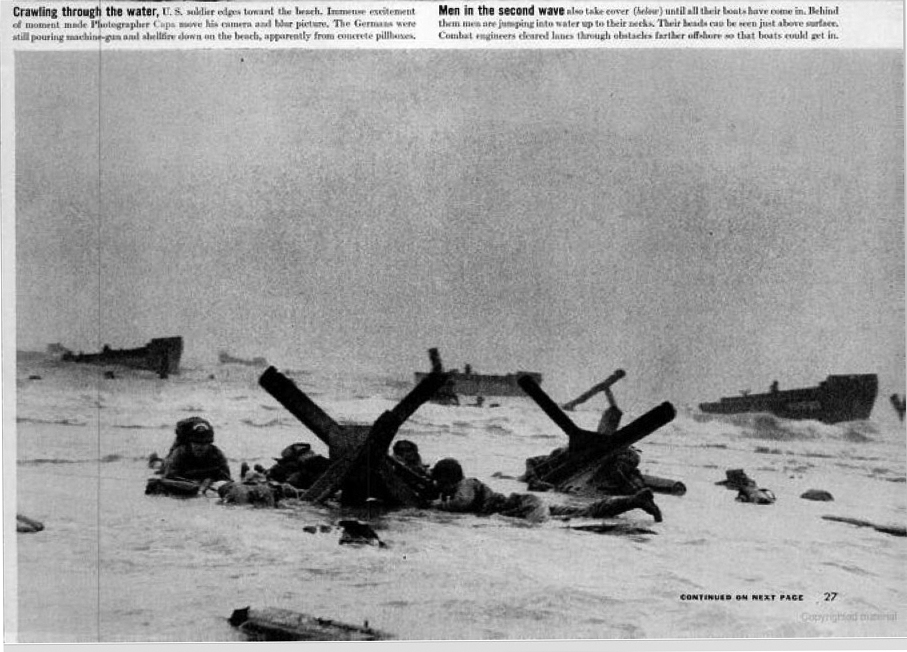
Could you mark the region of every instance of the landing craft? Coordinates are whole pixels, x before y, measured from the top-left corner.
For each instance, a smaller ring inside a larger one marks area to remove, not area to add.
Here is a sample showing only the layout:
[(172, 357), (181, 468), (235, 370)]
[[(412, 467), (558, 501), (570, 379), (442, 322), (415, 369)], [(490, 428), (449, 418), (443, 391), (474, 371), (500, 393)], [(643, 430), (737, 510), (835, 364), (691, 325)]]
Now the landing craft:
[[(537, 372), (519, 371), (503, 375), (475, 373), (471, 366), (467, 364), (462, 372), (458, 369), (443, 370), (437, 348), (431, 348), (429, 354), (434, 372), (446, 371), (449, 375), (450, 381), (449, 389), (451, 393), (472, 396), (513, 396), (520, 397), (525, 396), (517, 381), (522, 376), (531, 376), (536, 383), (541, 384), (542, 380), (542, 374)], [(415, 382), (419, 383), (430, 374), (424, 372), (415, 372)]]
[(154, 371), (162, 378), (166, 378), (171, 374), (179, 373), (180, 362), (183, 349), (183, 338), (178, 336), (152, 339), (145, 346), (132, 349), (114, 349), (107, 345), (103, 346), (102, 352), (87, 354), (80, 353), (76, 354), (59, 344), (53, 344), (48, 347), (48, 352), (62, 352), (61, 361), (101, 365), (114, 365)]
[(769, 392), (761, 394), (745, 394), (733, 397), (723, 397), (718, 402), (702, 403), (698, 406), (703, 413), (714, 414), (769, 413), (785, 419), (811, 419), (830, 424), (869, 418), (878, 392), (878, 378), (876, 374), (852, 374), (848, 375), (830, 375), (816, 387), (785, 390), (778, 389), (777, 381), (773, 382)]

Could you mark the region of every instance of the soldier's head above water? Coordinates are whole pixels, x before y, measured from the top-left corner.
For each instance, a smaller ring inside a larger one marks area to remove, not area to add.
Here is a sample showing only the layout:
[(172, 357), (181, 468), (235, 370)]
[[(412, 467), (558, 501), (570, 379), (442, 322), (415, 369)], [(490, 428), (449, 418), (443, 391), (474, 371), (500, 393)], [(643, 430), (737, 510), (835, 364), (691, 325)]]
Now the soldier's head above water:
[(179, 421), (176, 427), (176, 432), (177, 440), (190, 444), (193, 451), (197, 453), (206, 449), (214, 440), (214, 429), (210, 422), (200, 417), (195, 416)]
[(194, 436), (201, 436), (201, 433), (210, 433), (210, 439), (208, 443), (213, 442), (213, 435), (214, 431), (213, 427), (209, 421), (199, 416), (193, 416), (188, 418), (178, 421), (175, 428), (175, 433), (178, 439), (186, 443), (190, 443)]
[(303, 442), (297, 442), (288, 446), (281, 451), (281, 459), (289, 461), (294, 460), (301, 460), (310, 458), (315, 456), (309, 443)]
[(415, 468), (421, 471), (423, 468), (422, 460), (417, 446), (413, 441), (402, 439), (395, 442), (392, 449), (393, 456), (405, 465)]
[(461, 465), (456, 459), (450, 458), (445, 458), (438, 461), (431, 470), (430, 474), (432, 479), (435, 483), (442, 494), (447, 494), (452, 492), (458, 483), (464, 479), (464, 474)]

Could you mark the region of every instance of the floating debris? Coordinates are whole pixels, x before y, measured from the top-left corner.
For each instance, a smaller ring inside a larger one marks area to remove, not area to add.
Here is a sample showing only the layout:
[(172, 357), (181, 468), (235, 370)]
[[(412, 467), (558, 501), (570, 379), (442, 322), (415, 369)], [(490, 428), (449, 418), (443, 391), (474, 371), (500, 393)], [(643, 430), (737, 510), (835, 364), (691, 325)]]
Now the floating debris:
[(34, 533), (44, 530), (44, 525), (43, 523), (25, 516), (21, 514), (17, 514), (17, 532), (24, 533)]
[(623, 523), (598, 523), (591, 524), (568, 526), (567, 529), (601, 534), (622, 535), (643, 535), (658, 534), (654, 531), (646, 528)]
[(197, 482), (179, 479), (154, 477), (147, 480), (145, 491), (145, 495), (162, 495), (186, 498), (198, 496), (202, 486)]
[(834, 499), (831, 493), (825, 490), (811, 489), (803, 493), (800, 497), (804, 499), (816, 501), (833, 501)]
[(360, 641), (389, 640), (390, 636), (382, 632), (372, 629), (367, 622), (361, 627), (278, 608), (255, 609), (248, 607), (234, 610), (229, 619), (230, 624), (244, 632), (251, 641), (261, 642), (280, 641)]
[(386, 547), (386, 544), (380, 540), (377, 534), (369, 524), (358, 520), (342, 520), (337, 524), (344, 530), (339, 541), (340, 545), (352, 544), (353, 545), (371, 545), (379, 547)]
[(736, 500), (740, 502), (746, 502), (756, 504), (773, 504), (776, 499), (772, 491), (764, 488), (759, 488), (754, 480), (748, 477), (746, 473), (743, 469), (730, 469), (726, 471), (726, 479), (715, 483), (720, 485), (739, 491)]

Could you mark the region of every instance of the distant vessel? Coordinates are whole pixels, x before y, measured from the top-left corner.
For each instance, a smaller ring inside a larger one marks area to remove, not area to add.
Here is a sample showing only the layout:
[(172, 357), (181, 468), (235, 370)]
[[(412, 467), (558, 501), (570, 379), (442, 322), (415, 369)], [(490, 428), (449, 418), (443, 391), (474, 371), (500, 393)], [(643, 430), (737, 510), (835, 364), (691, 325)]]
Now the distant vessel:
[(246, 359), (235, 357), (224, 351), (219, 351), (219, 364), (239, 364), (249, 366), (258, 366), (265, 367), (269, 366), (266, 359), (263, 357), (255, 357), (251, 359)]
[(905, 412), (907, 412), (907, 397), (895, 393), (890, 396), (890, 401), (899, 418), (902, 423), (905, 418)]
[(778, 390), (777, 381), (773, 382), (770, 392), (759, 394), (743, 394), (739, 396), (722, 398), (717, 402), (699, 404), (701, 412), (713, 414), (732, 414), (764, 412), (788, 419), (813, 419), (829, 424), (869, 418), (878, 392), (878, 377), (874, 374), (856, 374), (852, 375), (830, 375), (816, 387), (786, 390)]
[[(519, 371), (503, 375), (483, 374), (474, 373), (471, 366), (467, 364), (462, 372), (457, 369), (443, 369), (436, 349), (430, 349), (429, 354), (432, 361), (433, 370), (444, 371), (450, 375), (450, 384), (449, 389), (456, 394), (479, 396), (526, 396), (516, 381), (522, 376), (530, 376), (536, 383), (541, 384), (543, 374), (536, 372)], [(415, 372), (415, 383), (417, 384), (430, 374), (426, 372)]]
[(105, 344), (101, 352), (88, 354), (80, 353), (76, 354), (58, 344), (48, 347), (49, 352), (63, 350), (61, 360), (66, 361), (99, 365), (116, 365), (153, 371), (162, 378), (166, 378), (171, 374), (179, 373), (179, 368), (183, 347), (183, 337), (178, 337), (155, 338), (142, 347), (131, 349), (114, 349)]

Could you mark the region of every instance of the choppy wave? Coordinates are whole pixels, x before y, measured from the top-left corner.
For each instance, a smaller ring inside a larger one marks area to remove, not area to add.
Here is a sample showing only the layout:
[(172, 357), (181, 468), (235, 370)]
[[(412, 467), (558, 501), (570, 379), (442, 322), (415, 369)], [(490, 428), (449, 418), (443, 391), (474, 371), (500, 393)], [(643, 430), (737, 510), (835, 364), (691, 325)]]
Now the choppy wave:
[(879, 432), (879, 428), (873, 423), (866, 421), (860, 421), (856, 422), (850, 422), (842, 426), (843, 432), (843, 440), (854, 443), (866, 443), (874, 441)]
[(512, 435), (515, 433), (512, 429), (496, 424), (492, 423), (485, 426), (485, 431), (489, 433), (496, 434), (501, 434)]
[(109, 463), (124, 461), (138, 461), (147, 462), (147, 456), (126, 456), (118, 454), (109, 454), (101, 457), (77, 458), (70, 459), (54, 457), (55, 458), (41, 458), (21, 459), (17, 460), (17, 464), (23, 466), (57, 465), (64, 464)]
[(275, 418), (265, 422), (261, 423), (257, 423), (249, 419), (244, 418), (239, 421), (245, 425), (257, 428), (268, 428), (282, 425), (280, 418)]
[[(869, 421), (855, 421), (832, 425), (810, 420), (790, 420), (765, 413), (727, 415), (720, 418), (736, 429), (736, 436), (774, 442), (838, 441), (857, 444), (866, 444), (877, 440), (880, 430), (878, 425)], [(755, 452), (769, 452), (762, 447), (758, 447)], [(727, 432), (726, 436), (734, 436), (734, 432)]]
[(65, 464), (82, 463), (97, 460), (90, 460), (84, 459), (80, 460), (57, 458), (38, 458), (32, 459), (18, 460), (17, 464), (24, 466), (32, 466), (52, 464)]
[(744, 436), (773, 441), (791, 441), (815, 439), (818, 435), (808, 422), (793, 422), (768, 414), (754, 414), (750, 415), (739, 424), (742, 428)]
[(87, 425), (88, 421), (67, 418), (57, 419), (46, 419), (31, 417), (23, 417), (19, 416), (16, 421), (19, 423), (29, 423), (47, 425), (59, 425), (83, 427)]

